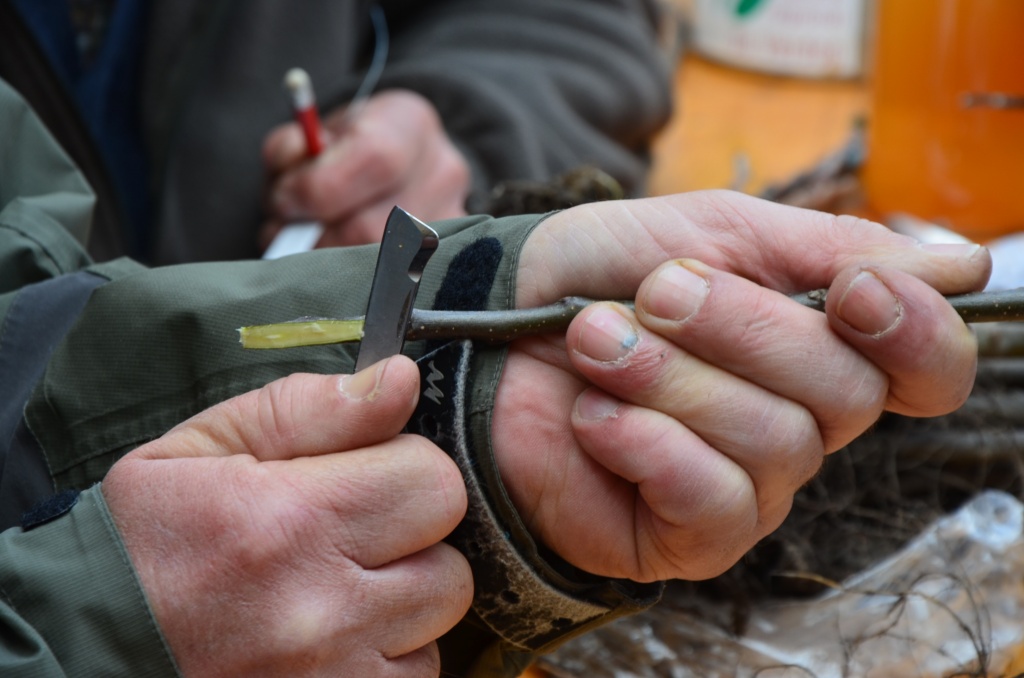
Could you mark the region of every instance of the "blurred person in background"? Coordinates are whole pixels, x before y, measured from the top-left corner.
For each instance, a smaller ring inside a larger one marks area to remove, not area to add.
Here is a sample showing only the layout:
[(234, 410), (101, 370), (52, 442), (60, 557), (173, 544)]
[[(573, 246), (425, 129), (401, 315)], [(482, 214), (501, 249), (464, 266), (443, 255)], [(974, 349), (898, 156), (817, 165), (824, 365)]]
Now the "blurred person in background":
[[(426, 220), (460, 216), (485, 207), (489, 191), (505, 180), (545, 181), (581, 165), (592, 165), (616, 179), (629, 197), (643, 194), (650, 140), (669, 117), (671, 57), (658, 40), (664, 18), (657, 0), (439, 0), (435, 1), (385, 0), (378, 3), (386, 20), (389, 51), (374, 93), (357, 114), (345, 119), (346, 107), (363, 80), (377, 42), (369, 0), (286, 3), (269, 0), (0, 0), (0, 75), (27, 99), (84, 173), (101, 199), (88, 250), (100, 261), (124, 254), (152, 264), (256, 257), (284, 223), (314, 219), (326, 226), (320, 245), (356, 244), (378, 240), (388, 211), (397, 204)], [(311, 162), (282, 90), (283, 75), (294, 66), (308, 70), (325, 114), (326, 149)]]

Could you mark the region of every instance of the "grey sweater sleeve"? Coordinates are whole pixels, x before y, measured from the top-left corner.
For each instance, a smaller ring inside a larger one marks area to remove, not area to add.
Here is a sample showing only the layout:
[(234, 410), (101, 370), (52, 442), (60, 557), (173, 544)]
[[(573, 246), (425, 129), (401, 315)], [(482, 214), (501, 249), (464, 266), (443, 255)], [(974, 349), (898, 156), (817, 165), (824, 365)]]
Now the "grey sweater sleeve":
[(427, 96), (439, 110), (446, 129), (472, 165), (476, 198), (500, 180), (511, 179), (544, 180), (584, 163), (595, 165), (620, 181), (630, 196), (643, 194), (649, 162), (649, 143), (670, 114), (671, 57), (657, 39), (662, 15), (656, 2), (641, 0), (454, 0), (436, 3), (385, 0), (393, 37), (392, 50), (380, 88), (409, 88)]

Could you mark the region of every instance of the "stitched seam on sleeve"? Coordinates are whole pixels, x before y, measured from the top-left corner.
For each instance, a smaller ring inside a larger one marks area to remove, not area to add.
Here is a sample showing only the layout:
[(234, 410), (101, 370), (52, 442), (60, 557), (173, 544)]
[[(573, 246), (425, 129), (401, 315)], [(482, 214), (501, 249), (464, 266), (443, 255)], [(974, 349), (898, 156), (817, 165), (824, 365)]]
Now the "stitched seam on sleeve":
[(102, 491), (101, 484), (97, 484), (98, 496), (98, 503), (103, 522), (116, 546), (119, 557), (131, 575), (133, 591), (145, 607), (146, 616), (150, 623), (152, 629), (157, 635), (164, 650), (164, 655), (172, 669), (180, 676), (180, 672), (175, 661), (174, 656), (153, 613), (152, 608), (139, 580), (137, 571), (132, 563), (111, 515)]

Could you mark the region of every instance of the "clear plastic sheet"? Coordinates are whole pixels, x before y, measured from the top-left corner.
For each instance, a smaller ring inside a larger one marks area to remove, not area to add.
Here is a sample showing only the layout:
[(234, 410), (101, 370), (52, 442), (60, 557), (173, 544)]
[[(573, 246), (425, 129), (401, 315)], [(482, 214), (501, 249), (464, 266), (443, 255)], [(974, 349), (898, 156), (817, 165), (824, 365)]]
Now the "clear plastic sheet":
[(543, 660), (540, 667), (555, 676), (569, 678), (669, 677), (674, 678), (880, 678), (884, 677), (1009, 676), (1024, 643), (1024, 505), (1006, 492), (984, 491), (954, 513), (932, 524), (897, 553), (810, 600), (762, 602), (753, 607), (743, 636), (734, 636), (708, 620), (715, 614), (694, 614), (693, 608), (669, 599), (643, 614), (617, 622), (571, 642)]

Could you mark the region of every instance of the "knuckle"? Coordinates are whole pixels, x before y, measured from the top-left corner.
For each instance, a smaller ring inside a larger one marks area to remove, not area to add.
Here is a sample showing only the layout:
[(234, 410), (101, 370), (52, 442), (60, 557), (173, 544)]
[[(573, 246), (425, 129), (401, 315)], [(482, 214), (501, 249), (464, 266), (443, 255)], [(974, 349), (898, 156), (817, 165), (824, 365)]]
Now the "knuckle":
[(346, 222), (340, 235), (341, 244), (348, 246), (380, 242), (383, 233), (386, 227), (386, 219), (379, 218), (374, 214), (362, 213)]
[(320, 172), (301, 170), (279, 182), (279, 188), (273, 197), (275, 208), (280, 212), (279, 216), (289, 220), (297, 212), (316, 211), (323, 202), (323, 195), (331, 193)]
[(887, 376), (877, 368), (856, 356), (852, 356), (850, 361), (837, 360), (832, 364), (831, 374), (822, 375), (821, 383), (836, 384), (836, 388), (829, 390), (813, 411), (821, 431), (827, 434), (840, 429), (855, 430), (859, 433), (872, 425), (884, 410), (888, 396), (889, 384)]
[(762, 505), (759, 509), (760, 513), (759, 530), (755, 537), (756, 541), (762, 539), (776, 530), (780, 527), (791, 512), (794, 500), (794, 495), (790, 494), (779, 498), (779, 499), (773, 502)]
[(824, 457), (824, 446), (816, 421), (811, 413), (804, 408), (794, 405), (771, 421), (762, 420), (763, 424), (756, 427), (766, 456), (783, 481), (783, 491), (793, 492), (817, 474), (821, 467)]
[(259, 389), (256, 400), (257, 426), (257, 435), (249, 437), (250, 447), (259, 454), (264, 450), (275, 450), (292, 441), (299, 433), (293, 425), (296, 406), (301, 404), (298, 394), (302, 388), (305, 375), (293, 374), (272, 382)]
[(448, 143), (441, 154), (439, 161), (436, 165), (436, 179), (442, 185), (463, 188), (468, 188), (470, 180), (470, 172), (468, 164), (461, 154)]
[(431, 643), (405, 656), (403, 663), (408, 672), (407, 674), (413, 678), (437, 678), (441, 671), (441, 662), (440, 653), (436, 641)]
[(454, 620), (458, 620), (469, 608), (472, 603), (474, 591), (472, 571), (468, 561), (463, 554), (451, 545), (441, 542), (432, 547), (441, 562), (441, 566), (436, 571), (430, 587), (434, 593), (434, 599), (429, 602), (430, 607), (439, 607), (448, 611)]
[(660, 543), (656, 551), (657, 555), (653, 562), (646, 567), (643, 576), (646, 581), (669, 578), (680, 578), (694, 580), (708, 579), (722, 574), (735, 564), (755, 543), (750, 530), (739, 529), (728, 521), (722, 520), (688, 532), (683, 539), (675, 539), (673, 543)]
[(413, 457), (410, 461), (416, 465), (415, 471), (426, 489), (437, 493), (442, 504), (446, 509), (445, 514), (450, 519), (460, 519), (465, 512), (467, 503), (465, 482), (457, 465), (451, 458), (433, 443), (420, 436), (408, 435), (403, 437), (409, 441), (408, 453)]
[(869, 219), (858, 216), (846, 214), (836, 215), (824, 212), (816, 213), (816, 218), (821, 219), (829, 229), (838, 234), (860, 234), (874, 232), (890, 234), (896, 235), (892, 231)]
[(431, 103), (419, 94), (409, 91), (394, 94), (400, 98), (404, 117), (417, 127), (428, 128), (438, 128), (442, 126), (440, 115)]
[(758, 288), (753, 294), (746, 295), (747, 303), (732, 310), (730, 314), (732, 317), (723, 322), (715, 322), (727, 332), (731, 331), (733, 336), (726, 338), (730, 346), (736, 346), (735, 350), (744, 354), (765, 355), (773, 351), (778, 336), (780, 319), (785, 318), (785, 314), (779, 312), (780, 304), (785, 302), (775, 294), (768, 294)]
[(605, 363), (611, 370), (609, 377), (614, 383), (613, 391), (620, 392), (625, 389), (638, 395), (665, 391), (668, 385), (684, 378), (689, 370), (694, 357), (673, 347), (652, 332), (640, 330), (637, 348), (623, 360)]
[(389, 137), (385, 137), (378, 140), (373, 149), (368, 149), (361, 165), (361, 172), (365, 177), (365, 181), (370, 184), (380, 184), (389, 185), (394, 184), (405, 171), (407, 162), (406, 152), (399, 142)]
[(705, 483), (704, 491), (691, 493), (691, 498), (680, 504), (672, 525), (677, 537), (673, 541), (672, 554), (679, 560), (693, 562), (696, 554), (701, 558), (695, 562), (714, 563), (724, 563), (746, 551), (752, 543), (758, 520), (757, 506), (752, 486), (747, 477), (733, 479), (717, 478), (718, 482)]
[(337, 195), (343, 191), (343, 187), (339, 182), (345, 180), (338, 173), (319, 169), (311, 169), (304, 173), (293, 183), (293, 190), (296, 200), (300, 204), (307, 205), (310, 211), (316, 214), (326, 213), (329, 206)]

